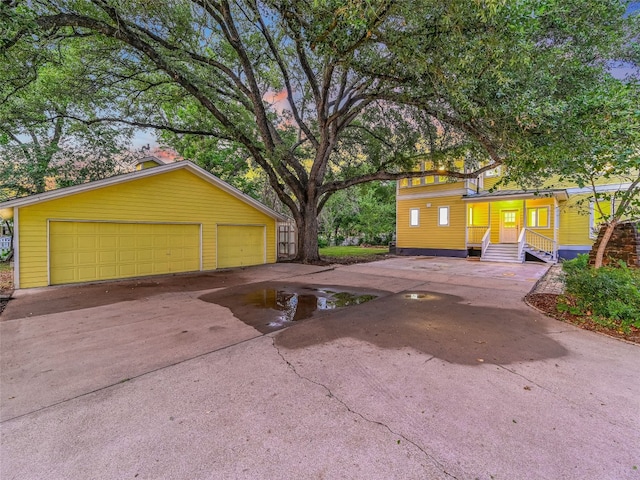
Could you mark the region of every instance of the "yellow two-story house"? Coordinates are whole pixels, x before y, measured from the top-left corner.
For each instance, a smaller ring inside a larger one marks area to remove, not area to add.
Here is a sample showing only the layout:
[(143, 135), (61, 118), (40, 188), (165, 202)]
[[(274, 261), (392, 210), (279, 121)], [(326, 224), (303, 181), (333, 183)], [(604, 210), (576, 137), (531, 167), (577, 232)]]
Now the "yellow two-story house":
[[(548, 181), (549, 187), (534, 191), (522, 189), (515, 185), (502, 182), (502, 166), (482, 173), (478, 178), (460, 180), (441, 175), (426, 175), (402, 180), (397, 183), (396, 207), (397, 211), (396, 254), (463, 257), (478, 256), (484, 261), (522, 262), (529, 259), (550, 262), (572, 258), (591, 249), (603, 216), (609, 216), (615, 207), (614, 199), (601, 206), (602, 214), (589, 199), (592, 189)], [(602, 179), (597, 187), (598, 191), (615, 193), (629, 187), (624, 182)], [(432, 171), (430, 167), (420, 166), (422, 172)]]

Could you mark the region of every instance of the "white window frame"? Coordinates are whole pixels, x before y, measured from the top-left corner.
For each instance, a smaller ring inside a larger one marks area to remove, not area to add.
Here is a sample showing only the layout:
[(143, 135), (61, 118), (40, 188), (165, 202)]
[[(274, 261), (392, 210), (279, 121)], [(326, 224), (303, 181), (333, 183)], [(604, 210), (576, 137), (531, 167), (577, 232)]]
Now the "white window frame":
[[(550, 206), (539, 206), (537, 207), (528, 207), (526, 211), (526, 224), (528, 228), (543, 229), (550, 229), (551, 227)], [(539, 226), (539, 216), (537, 211), (543, 209), (547, 209), (547, 226)], [(536, 211), (536, 225), (529, 225), (529, 215), (531, 211)]]
[[(409, 211), (410, 215), (409, 216), (409, 223), (410, 227), (416, 227), (420, 226), (420, 209), (418, 208), (411, 208)], [(414, 216), (414, 211), (415, 213), (415, 219)]]
[[(439, 206), (438, 209), (438, 219), (437, 217), (438, 226), (449, 226), (450, 222), (450, 207), (448, 206)], [(441, 223), (442, 217), (442, 213), (441, 212), (445, 211), (446, 213), (446, 223)]]
[[(412, 177), (408, 179), (409, 181), (409, 186), (412, 187), (418, 187), (424, 185), (425, 183), (424, 177)], [(415, 183), (413, 182), (417, 180), (417, 182)]]
[(484, 176), (488, 178), (493, 177), (499, 177), (501, 173), (501, 166), (498, 166), (494, 168), (486, 171), (484, 172)]

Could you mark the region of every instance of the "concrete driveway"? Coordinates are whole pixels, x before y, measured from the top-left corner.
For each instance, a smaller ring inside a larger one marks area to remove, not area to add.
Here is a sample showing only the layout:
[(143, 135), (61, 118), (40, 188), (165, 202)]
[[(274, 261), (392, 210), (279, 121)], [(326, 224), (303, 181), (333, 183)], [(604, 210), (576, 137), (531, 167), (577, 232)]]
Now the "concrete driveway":
[[(19, 292), (0, 318), (0, 416), (1, 422), (0, 478), (7, 479), (343, 479), (640, 479), (640, 348), (549, 319), (523, 304), (521, 299), (547, 269), (537, 264), (488, 264), (458, 259), (407, 257), (350, 266), (326, 267), (280, 264), (230, 271)], [(255, 312), (227, 299), (242, 298), (254, 287), (262, 292), (269, 288), (345, 289), (376, 294), (377, 298), (361, 305), (322, 311), (288, 328), (264, 335), (250, 323)]]

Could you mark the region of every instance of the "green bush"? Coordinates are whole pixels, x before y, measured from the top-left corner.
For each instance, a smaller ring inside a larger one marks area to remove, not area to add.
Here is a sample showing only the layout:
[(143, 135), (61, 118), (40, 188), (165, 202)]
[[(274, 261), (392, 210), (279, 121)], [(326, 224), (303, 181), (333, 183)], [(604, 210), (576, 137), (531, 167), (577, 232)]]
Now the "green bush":
[(624, 262), (619, 262), (618, 267), (603, 267), (599, 269), (594, 269), (588, 266), (588, 255), (582, 255), (577, 258), (563, 263), (567, 293), (575, 297), (578, 308), (585, 314), (590, 312), (595, 319), (608, 326), (612, 326), (612, 320), (617, 325), (624, 328), (631, 325), (640, 328), (640, 270), (628, 268)]
[(318, 240), (318, 247), (320, 248), (324, 248), (328, 246), (329, 244), (328, 240), (327, 239), (323, 237), (319, 237)]
[(570, 275), (588, 268), (588, 264), (589, 258), (588, 254), (579, 254), (575, 259), (563, 262), (562, 267), (565, 274)]

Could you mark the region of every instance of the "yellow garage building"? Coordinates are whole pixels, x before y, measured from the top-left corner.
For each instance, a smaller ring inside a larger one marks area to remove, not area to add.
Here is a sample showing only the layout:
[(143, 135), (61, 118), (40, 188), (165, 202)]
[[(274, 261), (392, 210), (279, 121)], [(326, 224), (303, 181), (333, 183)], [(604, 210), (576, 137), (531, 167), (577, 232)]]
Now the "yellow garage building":
[(273, 263), (277, 260), (277, 224), (287, 219), (187, 160), (164, 165), (151, 162), (137, 171), (102, 180), (0, 203), (0, 217), (14, 220), (14, 288), (26, 288), (62, 284), (95, 281)]

